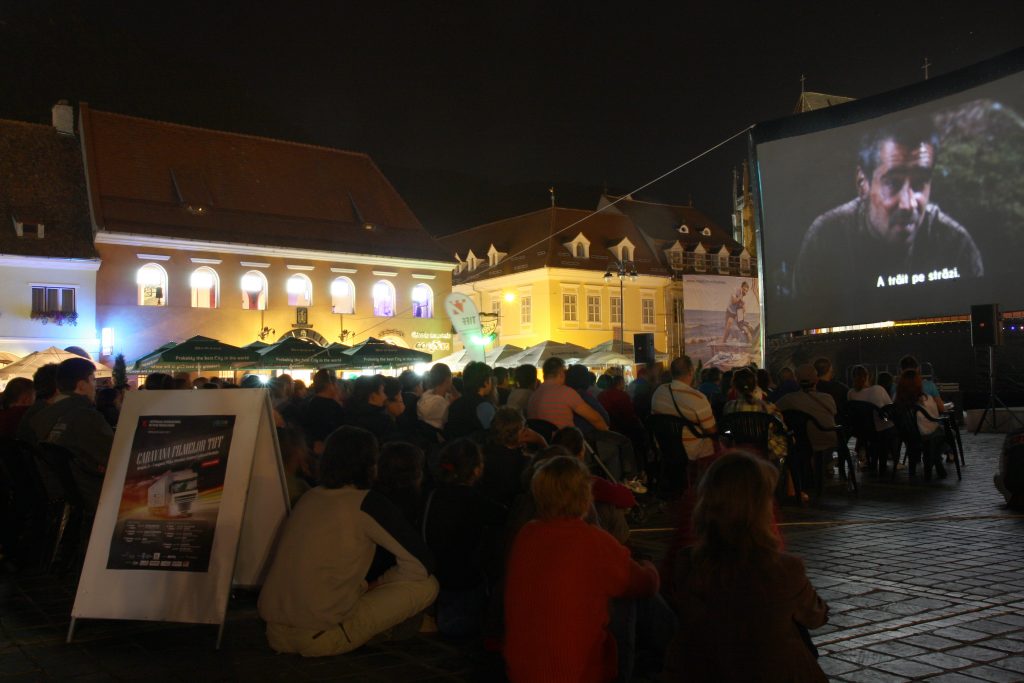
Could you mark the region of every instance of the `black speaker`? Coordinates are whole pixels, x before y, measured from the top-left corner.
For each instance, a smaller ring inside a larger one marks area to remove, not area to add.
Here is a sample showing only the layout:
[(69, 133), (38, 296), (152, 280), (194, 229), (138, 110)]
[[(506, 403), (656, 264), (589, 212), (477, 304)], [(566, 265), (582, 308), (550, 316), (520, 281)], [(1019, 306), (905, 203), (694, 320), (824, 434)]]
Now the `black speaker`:
[(1002, 332), (998, 304), (985, 304), (983, 305), (972, 305), (971, 310), (971, 342), (973, 347), (993, 346), (1002, 345)]
[(634, 336), (634, 362), (637, 364), (652, 364), (656, 362), (654, 343), (654, 333), (636, 333)]

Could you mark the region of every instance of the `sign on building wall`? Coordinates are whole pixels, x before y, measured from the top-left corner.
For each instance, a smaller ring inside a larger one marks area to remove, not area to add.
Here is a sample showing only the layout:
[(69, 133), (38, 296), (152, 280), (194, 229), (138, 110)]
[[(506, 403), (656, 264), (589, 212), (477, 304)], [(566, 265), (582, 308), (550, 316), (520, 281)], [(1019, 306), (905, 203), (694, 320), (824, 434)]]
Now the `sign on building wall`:
[(727, 369), (755, 362), (762, 367), (760, 296), (757, 279), (730, 276), (687, 274), (684, 278), (684, 301), (685, 351), (695, 362), (700, 361), (704, 365)]

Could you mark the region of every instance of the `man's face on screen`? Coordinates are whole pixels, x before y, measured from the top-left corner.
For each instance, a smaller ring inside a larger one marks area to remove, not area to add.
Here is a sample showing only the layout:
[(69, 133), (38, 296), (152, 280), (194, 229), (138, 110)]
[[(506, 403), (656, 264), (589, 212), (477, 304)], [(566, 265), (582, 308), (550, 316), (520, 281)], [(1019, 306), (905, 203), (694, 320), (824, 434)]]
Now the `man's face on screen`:
[(868, 183), (864, 197), (868, 203), (868, 225), (876, 236), (891, 244), (908, 243), (923, 219), (929, 199), (934, 158), (934, 147), (924, 142), (912, 148), (890, 140), (879, 142), (878, 163)]

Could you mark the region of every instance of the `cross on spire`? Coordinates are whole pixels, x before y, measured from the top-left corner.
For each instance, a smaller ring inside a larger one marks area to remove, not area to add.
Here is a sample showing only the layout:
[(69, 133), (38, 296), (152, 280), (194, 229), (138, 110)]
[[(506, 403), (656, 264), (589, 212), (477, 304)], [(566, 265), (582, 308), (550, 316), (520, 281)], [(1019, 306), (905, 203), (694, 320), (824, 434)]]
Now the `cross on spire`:
[(801, 93), (802, 95), (805, 91), (805, 82), (806, 78), (804, 74), (801, 74), (800, 80), (801, 86)]
[(925, 57), (924, 62), (922, 67), (921, 67), (924, 73), (924, 79), (928, 81), (929, 75), (929, 67), (932, 66), (927, 57)]

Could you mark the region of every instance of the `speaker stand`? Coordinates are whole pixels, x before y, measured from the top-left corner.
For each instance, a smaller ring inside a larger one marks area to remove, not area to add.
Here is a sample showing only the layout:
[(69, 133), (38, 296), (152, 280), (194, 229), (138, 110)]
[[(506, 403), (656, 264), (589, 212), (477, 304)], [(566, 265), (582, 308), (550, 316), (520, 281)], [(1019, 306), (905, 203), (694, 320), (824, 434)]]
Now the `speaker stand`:
[(989, 362), (989, 401), (977, 425), (974, 435), (977, 436), (984, 426), (986, 417), (990, 415), (992, 431), (997, 431), (997, 418), (996, 416), (997, 404), (1011, 417), (1024, 428), (1024, 422), (1011, 410), (1006, 405), (995, 393), (994, 345), (988, 346)]

